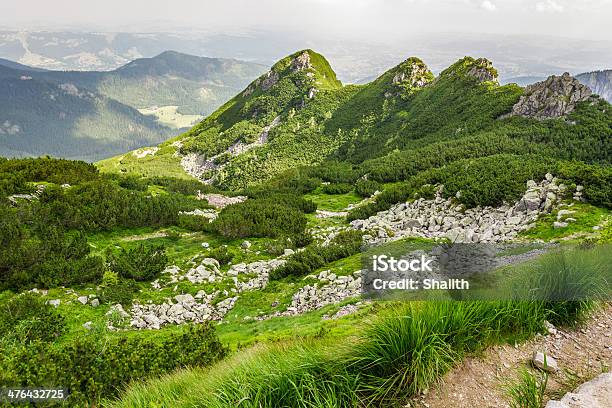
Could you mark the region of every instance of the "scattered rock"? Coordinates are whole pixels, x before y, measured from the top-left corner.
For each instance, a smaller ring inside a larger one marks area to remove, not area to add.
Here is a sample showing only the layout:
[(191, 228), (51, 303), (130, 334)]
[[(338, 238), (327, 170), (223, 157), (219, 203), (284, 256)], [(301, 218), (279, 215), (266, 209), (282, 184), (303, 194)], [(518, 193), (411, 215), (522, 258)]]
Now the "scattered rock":
[(554, 372), (558, 371), (558, 367), (557, 362), (553, 357), (540, 351), (537, 351), (533, 353), (532, 362), (535, 367), (548, 372)]
[(98, 298), (93, 298), (91, 302), (91, 306), (95, 308), (99, 306), (100, 304), (100, 302)]
[(195, 209), (195, 210), (187, 212), (183, 211), (179, 212), (180, 215), (185, 215), (198, 216), (206, 218), (210, 221), (214, 220), (218, 216), (217, 212), (211, 209), (207, 209), (203, 210), (199, 209)]
[(247, 250), (245, 249), (249, 249), (251, 246), (252, 245), (250, 241), (243, 241), (241, 245), (241, 248)]
[(84, 305), (87, 304), (88, 300), (88, 296), (81, 296), (76, 299), (80, 302), (80, 303)]
[(58, 307), (61, 303), (62, 302), (58, 299), (52, 299), (47, 301), (47, 304), (51, 305), (55, 307)]
[[(509, 241), (516, 238), (519, 233), (533, 227), (539, 215), (551, 211), (557, 206), (564, 193), (553, 176), (549, 176), (539, 183), (532, 180), (527, 181), (527, 189), (523, 197), (512, 206), (504, 205), (496, 208), (490, 207), (479, 207), (468, 209), (454, 203), (453, 199), (442, 197), (443, 187), (439, 186), (434, 199), (417, 199), (411, 202), (396, 204), (388, 210), (380, 212), (364, 220), (355, 220), (351, 222), (351, 228), (370, 232), (364, 236), (364, 242), (369, 245), (376, 245), (410, 236), (429, 238), (446, 238), (454, 242), (483, 242), (492, 243)], [(327, 241), (337, 234), (338, 228), (329, 232)]]
[(197, 198), (204, 199), (212, 206), (218, 209), (222, 209), (229, 205), (235, 204), (243, 202), (247, 200), (247, 196), (237, 196), (231, 197), (220, 194), (208, 193), (210, 194), (203, 194)]
[(88, 330), (91, 330), (93, 322), (89, 321), (85, 323), (81, 326)]

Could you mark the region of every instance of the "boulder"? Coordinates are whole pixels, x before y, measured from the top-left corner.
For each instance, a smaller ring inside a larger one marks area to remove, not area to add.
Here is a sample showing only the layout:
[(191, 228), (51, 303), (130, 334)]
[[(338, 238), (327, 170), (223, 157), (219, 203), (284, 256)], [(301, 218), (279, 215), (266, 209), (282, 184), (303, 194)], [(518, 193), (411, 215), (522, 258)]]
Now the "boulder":
[(591, 380), (579, 386), (575, 391), (568, 393), (559, 401), (551, 400), (547, 403), (546, 408), (606, 408), (612, 406), (612, 373), (603, 373)]
[(540, 351), (537, 351), (533, 353), (532, 359), (532, 363), (535, 367), (548, 372), (554, 372), (558, 371), (558, 367), (557, 362), (554, 358)]

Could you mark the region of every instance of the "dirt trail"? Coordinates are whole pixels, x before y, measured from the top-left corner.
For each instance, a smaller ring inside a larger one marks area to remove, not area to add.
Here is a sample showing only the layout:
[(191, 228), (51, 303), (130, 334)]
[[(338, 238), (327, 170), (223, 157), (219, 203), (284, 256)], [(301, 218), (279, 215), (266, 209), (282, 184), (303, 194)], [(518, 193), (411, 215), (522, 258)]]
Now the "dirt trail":
[[(515, 346), (508, 345), (492, 347), (476, 358), (469, 358), (445, 375), (440, 384), (425, 395), (410, 402), (406, 407), (449, 408), (459, 407), (498, 408), (509, 406), (502, 388), (503, 384), (509, 380), (516, 378), (519, 368), (527, 366), (534, 351), (542, 350), (557, 360), (560, 370), (550, 376), (546, 393), (548, 397), (560, 398), (568, 388), (572, 389), (612, 366), (612, 304), (607, 304), (596, 312), (590, 319), (581, 326), (573, 330), (565, 330), (557, 329), (557, 333), (544, 336), (540, 335), (525, 343)], [(568, 385), (564, 369), (569, 369), (581, 378), (577, 381)]]

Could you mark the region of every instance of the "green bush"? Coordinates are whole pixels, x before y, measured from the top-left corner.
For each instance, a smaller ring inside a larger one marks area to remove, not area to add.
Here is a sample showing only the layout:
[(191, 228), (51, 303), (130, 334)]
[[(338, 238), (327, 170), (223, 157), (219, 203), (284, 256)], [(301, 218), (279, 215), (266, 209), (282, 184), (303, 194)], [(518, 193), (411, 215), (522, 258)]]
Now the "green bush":
[(139, 289), (138, 284), (132, 279), (119, 279), (116, 283), (112, 284), (112, 283), (106, 285), (101, 288), (98, 294), (99, 298), (102, 303), (114, 305), (115, 304), (120, 304), (124, 306), (130, 306), (135, 295)]
[(220, 246), (209, 251), (208, 256), (217, 260), (220, 265), (227, 265), (233, 260), (234, 256), (232, 252), (228, 250), (227, 246)]
[(151, 281), (157, 278), (167, 265), (168, 260), (164, 246), (147, 246), (140, 244), (134, 248), (127, 250), (123, 249), (118, 253), (111, 253), (107, 259), (109, 268), (120, 276), (126, 278), (138, 281)]
[(28, 344), (33, 341), (38, 341), (49, 342), (54, 340), (66, 330), (65, 318), (57, 312), (54, 307), (45, 303), (40, 296), (32, 293), (25, 293), (9, 299), (0, 303), (0, 339), (14, 338), (23, 343)]
[(201, 324), (179, 334), (169, 334), (158, 339), (147, 335), (99, 338), (99, 335), (77, 337), (54, 348), (40, 342), (33, 342), (27, 345), (0, 341), (0, 385), (16, 387), (33, 386), (61, 386), (69, 389), (70, 393), (65, 403), (69, 406), (98, 406), (102, 398), (115, 397), (121, 388), (133, 380), (156, 376), (187, 366), (206, 366), (224, 357), (227, 351), (218, 340), (213, 327), (209, 324)]
[(366, 198), (371, 196), (377, 191), (381, 191), (381, 184), (373, 180), (361, 179), (356, 182), (355, 187), (355, 192), (360, 196)]
[(328, 194), (345, 194), (353, 190), (354, 187), (350, 184), (346, 183), (329, 183), (331, 184), (323, 185), (321, 189), (323, 193)]
[(285, 264), (274, 270), (270, 273), (270, 278), (274, 280), (289, 276), (303, 276), (311, 273), (329, 263), (359, 253), (362, 245), (362, 235), (361, 231), (349, 230), (338, 233), (326, 247), (319, 244), (312, 245), (307, 247), (302, 251), (297, 252), (290, 256)]
[(224, 237), (232, 238), (257, 237), (266, 237), (291, 236), (303, 233), (306, 227), (306, 219), (303, 213), (298, 209), (269, 200), (250, 199), (242, 203), (226, 206), (212, 224), (213, 229)]

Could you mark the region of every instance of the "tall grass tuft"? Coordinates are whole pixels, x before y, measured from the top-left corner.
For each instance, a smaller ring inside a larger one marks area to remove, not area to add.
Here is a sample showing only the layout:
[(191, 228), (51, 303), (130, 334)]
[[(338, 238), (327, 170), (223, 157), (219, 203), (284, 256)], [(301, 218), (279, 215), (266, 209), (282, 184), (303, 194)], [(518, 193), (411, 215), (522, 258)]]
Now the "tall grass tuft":
[(585, 318), (594, 308), (598, 301), (609, 299), (611, 294), (612, 274), (612, 245), (603, 245), (588, 249), (580, 249), (569, 251), (558, 250), (544, 256), (536, 263), (528, 268), (520, 270), (512, 283), (515, 297), (519, 299), (527, 299), (531, 301), (542, 302), (543, 307), (550, 311), (549, 320), (555, 324), (570, 325)]
[(504, 388), (509, 400), (510, 408), (542, 408), (544, 401), (544, 395), (549, 375), (545, 372), (532, 373), (524, 368), (520, 371), (518, 380), (507, 383)]

